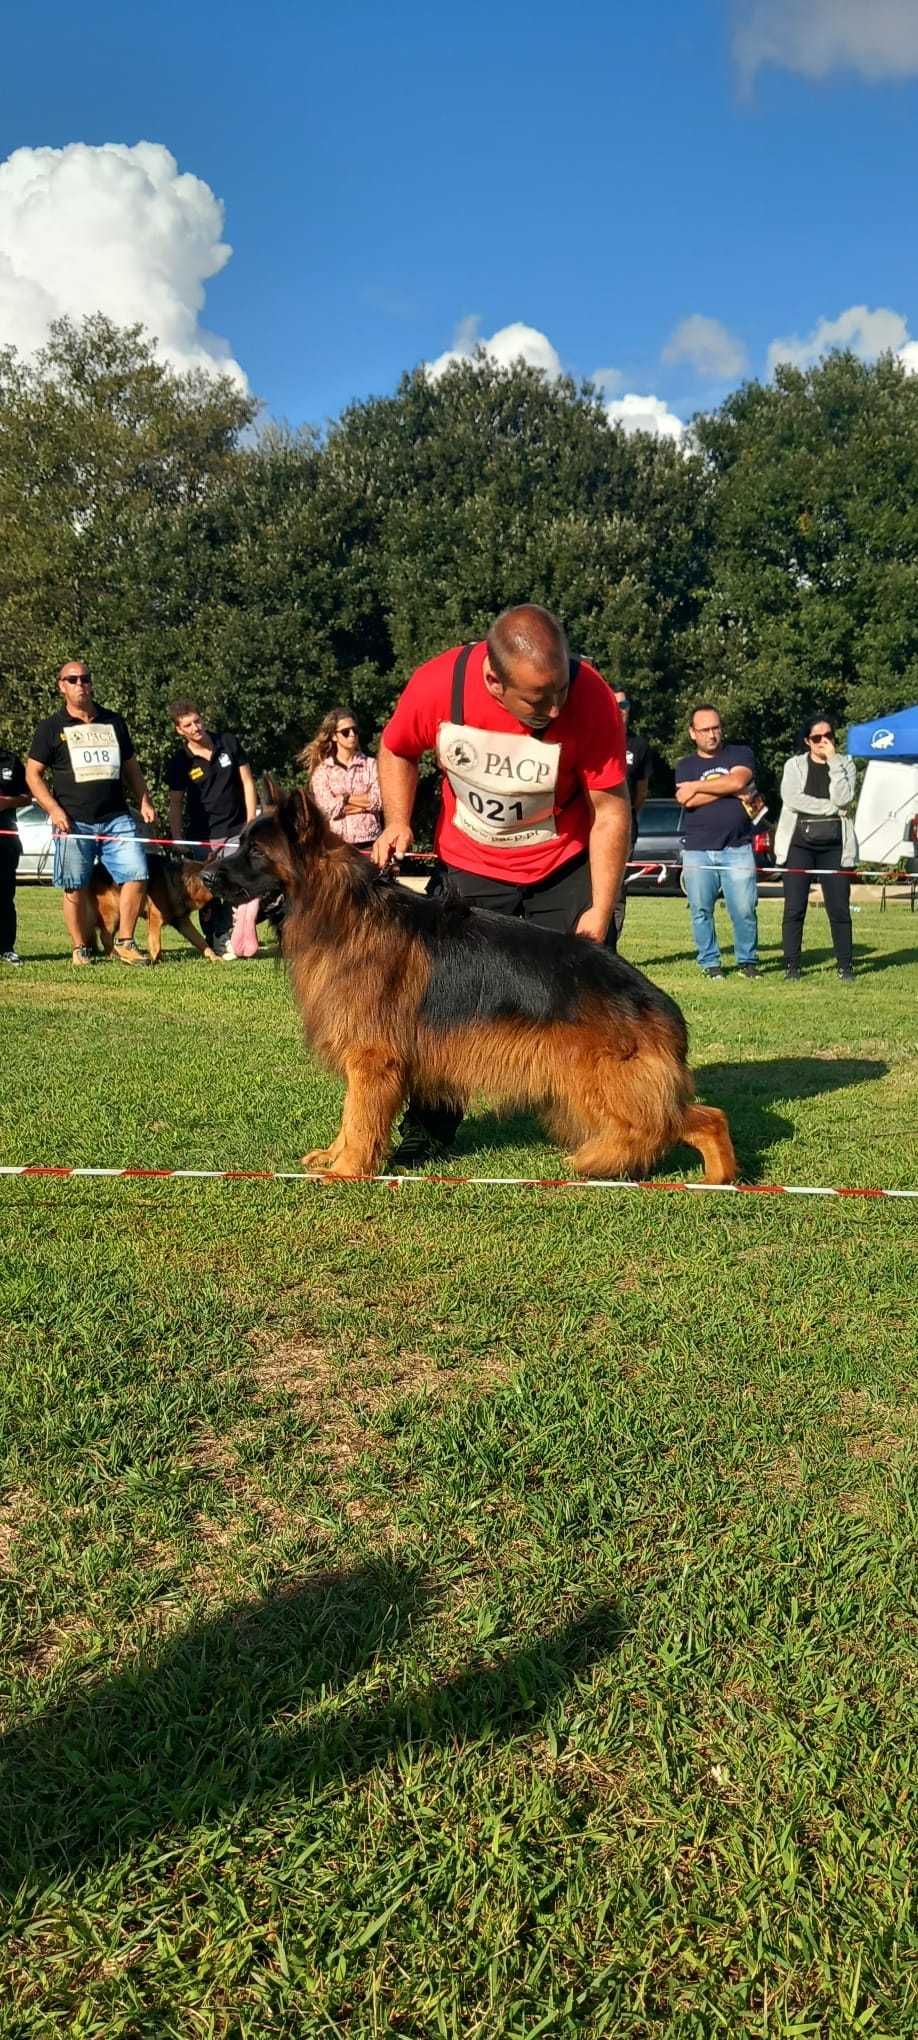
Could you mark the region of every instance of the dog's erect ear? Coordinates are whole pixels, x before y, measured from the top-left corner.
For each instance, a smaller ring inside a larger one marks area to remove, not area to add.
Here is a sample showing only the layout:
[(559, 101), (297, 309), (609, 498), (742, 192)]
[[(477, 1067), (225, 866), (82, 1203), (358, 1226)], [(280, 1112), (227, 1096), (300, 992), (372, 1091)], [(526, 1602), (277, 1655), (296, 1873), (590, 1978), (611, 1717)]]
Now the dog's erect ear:
[(301, 787), (291, 798), (288, 804), (288, 811), (293, 809), (293, 833), (300, 848), (305, 851), (315, 851), (331, 840), (324, 816), (307, 790)]
[(266, 773), (263, 777), (263, 784), (268, 806), (274, 809), (280, 809), (285, 797), (282, 789), (271, 774)]

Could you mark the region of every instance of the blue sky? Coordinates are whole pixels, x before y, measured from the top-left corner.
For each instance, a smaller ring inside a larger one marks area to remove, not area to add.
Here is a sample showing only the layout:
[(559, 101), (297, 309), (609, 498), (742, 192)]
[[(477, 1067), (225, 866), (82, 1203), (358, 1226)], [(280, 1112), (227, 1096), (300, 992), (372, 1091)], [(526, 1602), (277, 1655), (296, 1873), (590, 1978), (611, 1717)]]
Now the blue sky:
[[(270, 411), (296, 423), (334, 416), (351, 397), (391, 389), (403, 369), (448, 350), (461, 321), (477, 314), (484, 338), (519, 320), (543, 333), (573, 374), (616, 369), (619, 392), (653, 393), (682, 418), (718, 399), (743, 371), (722, 365), (742, 353), (757, 375), (776, 336), (804, 335), (853, 306), (890, 309), (918, 335), (912, 227), (916, 179), (918, 61), (911, 0), (650, 0), (645, 4), (469, 4), (454, 18), (409, 0), (384, 8), (350, 0), (333, 9), (195, 1), (130, 11), (107, 0), (80, 11), (48, 0), (33, 19), (20, 8), (6, 19), (0, 97), (0, 152), (145, 140), (161, 144), (222, 201), (232, 257), (207, 285), (202, 324), (222, 336)], [(0, 205), (0, 335), (13, 336), (30, 260), (28, 209), (15, 212), (4, 296), (4, 213)], [(679, 359), (662, 358), (676, 328), (693, 315), (720, 322), (733, 341), (705, 365), (696, 345)], [(849, 25), (841, 49), (814, 47), (794, 15), (840, 6)], [(61, 270), (46, 248), (35, 257), (43, 304)], [(879, 8), (890, 34), (879, 53), (868, 22)], [(863, 352), (888, 329), (854, 328)], [(68, 245), (79, 240), (80, 222), (67, 218)]]

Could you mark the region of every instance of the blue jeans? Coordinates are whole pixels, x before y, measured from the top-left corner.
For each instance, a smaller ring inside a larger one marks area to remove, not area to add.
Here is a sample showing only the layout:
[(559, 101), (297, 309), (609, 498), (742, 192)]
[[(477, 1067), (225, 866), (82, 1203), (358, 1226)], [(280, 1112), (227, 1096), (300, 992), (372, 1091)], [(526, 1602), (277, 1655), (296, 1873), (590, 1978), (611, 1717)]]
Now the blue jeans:
[(722, 896), (732, 924), (737, 967), (757, 962), (757, 880), (755, 860), (751, 845), (712, 851), (683, 851), (683, 871), (699, 965), (706, 970), (720, 967), (721, 956), (713, 921), (717, 898)]
[[(71, 834), (54, 838), (53, 884), (59, 889), (72, 892), (89, 886), (96, 862), (101, 862), (116, 885), (132, 882), (146, 883), (148, 874), (146, 857), (142, 842), (137, 836), (133, 818), (125, 812), (93, 824), (71, 820)], [(97, 832), (110, 840), (97, 841)]]

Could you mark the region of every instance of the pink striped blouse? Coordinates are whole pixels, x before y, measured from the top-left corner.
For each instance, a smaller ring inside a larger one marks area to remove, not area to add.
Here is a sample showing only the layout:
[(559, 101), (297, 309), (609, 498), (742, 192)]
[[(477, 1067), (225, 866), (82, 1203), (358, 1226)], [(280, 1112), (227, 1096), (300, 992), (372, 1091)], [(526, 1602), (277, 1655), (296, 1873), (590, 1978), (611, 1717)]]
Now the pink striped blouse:
[[(382, 805), (376, 760), (359, 752), (348, 766), (341, 765), (334, 759), (325, 760), (316, 769), (311, 782), (310, 792), (335, 833), (353, 845), (364, 846), (374, 841), (382, 829)], [(345, 804), (350, 795), (367, 796), (374, 802), (370, 809), (348, 814), (344, 812)]]

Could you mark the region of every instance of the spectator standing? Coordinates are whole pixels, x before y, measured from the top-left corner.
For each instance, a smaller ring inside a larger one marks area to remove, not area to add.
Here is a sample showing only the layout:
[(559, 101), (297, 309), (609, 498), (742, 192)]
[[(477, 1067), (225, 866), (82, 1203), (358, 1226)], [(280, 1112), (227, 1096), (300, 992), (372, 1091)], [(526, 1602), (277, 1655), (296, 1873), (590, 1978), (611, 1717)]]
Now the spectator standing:
[(156, 815), (124, 718), (94, 701), (90, 671), (83, 661), (67, 661), (59, 670), (58, 682), (63, 708), (37, 725), (26, 764), (26, 780), (31, 796), (51, 818), (55, 838), (53, 884), (61, 891), (74, 964), (94, 964), (96, 915), (88, 892), (95, 863), (101, 862), (119, 889), (119, 928), (114, 943), (114, 958), (127, 965), (147, 965), (148, 959), (134, 941), (134, 930), (146, 894), (147, 860), (127, 803), (131, 793), (146, 824), (155, 823)]
[[(221, 846), (216, 855), (229, 854), (236, 848), (241, 830), (257, 813), (257, 792), (249, 760), (238, 737), (226, 731), (210, 733), (196, 704), (188, 699), (174, 701), (168, 710), (182, 743), (168, 763), (170, 834), (175, 841), (185, 836), (192, 841)], [(236, 953), (232, 945), (233, 909), (225, 902), (216, 900), (198, 913), (204, 939), (223, 961), (236, 961)], [(210, 849), (201, 854), (210, 857)]]
[(358, 726), (353, 712), (345, 708), (334, 708), (324, 717), (314, 738), (300, 753), (298, 761), (308, 772), (312, 795), (335, 834), (356, 847), (365, 848), (376, 841), (382, 829), (382, 800), (377, 762), (361, 750)]
[(812, 717), (802, 733), (802, 751), (786, 761), (781, 781), (781, 809), (775, 839), (776, 862), (804, 868), (785, 872), (782, 941), (786, 980), (799, 979), (803, 928), (814, 870), (820, 874), (823, 899), (829, 920), (838, 976), (845, 983), (854, 979), (850, 893), (851, 879), (839, 869), (857, 864), (858, 844), (848, 812), (855, 798), (856, 784), (854, 761), (836, 750), (834, 724), (824, 713)]
[(18, 967), (22, 961), (16, 950), (17, 920), (15, 900), (16, 878), (21, 848), (16, 829), (16, 815), (18, 808), (27, 804), (29, 798), (23, 763), (15, 753), (0, 748), (0, 963)]
[[(544, 608), (529, 604), (506, 610), (493, 624), (486, 641), (453, 648), (419, 666), (409, 681), (382, 735), (379, 763), (386, 824), (372, 851), (380, 866), (410, 849), (420, 755), (434, 749), (440, 769), (442, 802), (434, 842), (450, 884), (468, 904), (602, 942), (615, 943), (612, 916), (628, 851), (630, 828), (623, 725), (613, 695), (599, 672), (584, 659), (571, 659), (562, 623)], [(462, 1115), (443, 1104), (425, 1106), (411, 1100), (392, 1165), (397, 1168), (446, 1157)]]
[[(646, 740), (630, 726), (631, 701), (625, 689), (617, 686), (613, 691), (625, 727), (626, 761), (628, 790), (631, 806), (631, 824), (630, 851), (633, 851), (638, 825), (638, 816), (648, 796), (650, 771), (650, 747)], [(614, 912), (614, 923), (616, 938), (620, 937), (625, 917), (627, 900), (625, 875)]]
[(718, 898), (722, 896), (732, 925), (738, 973), (751, 980), (762, 975), (758, 967), (757, 878), (752, 839), (753, 832), (755, 759), (749, 746), (725, 743), (719, 711), (710, 704), (699, 704), (692, 713), (689, 728), (696, 751), (680, 759), (675, 766), (676, 798), (683, 810), (683, 871), (699, 965), (708, 977), (718, 980), (725, 978), (713, 915)]

